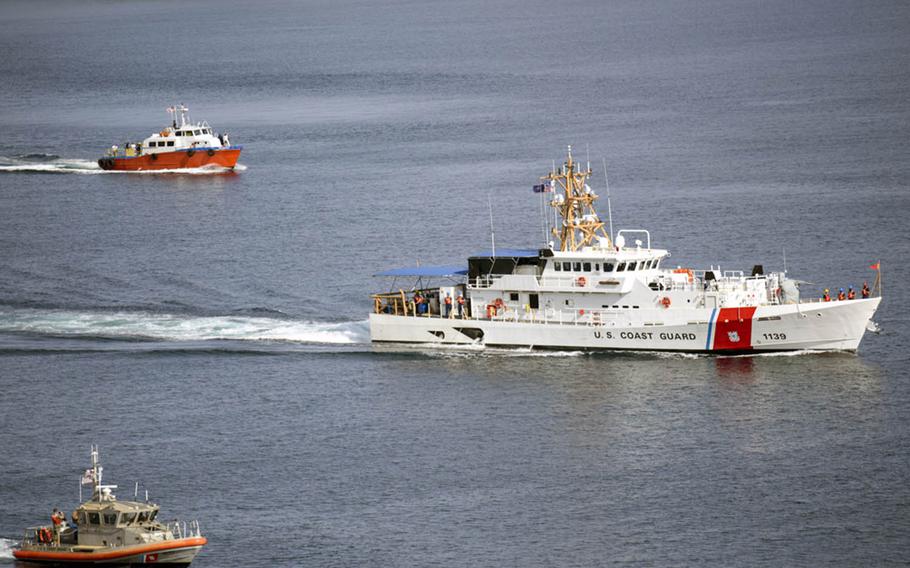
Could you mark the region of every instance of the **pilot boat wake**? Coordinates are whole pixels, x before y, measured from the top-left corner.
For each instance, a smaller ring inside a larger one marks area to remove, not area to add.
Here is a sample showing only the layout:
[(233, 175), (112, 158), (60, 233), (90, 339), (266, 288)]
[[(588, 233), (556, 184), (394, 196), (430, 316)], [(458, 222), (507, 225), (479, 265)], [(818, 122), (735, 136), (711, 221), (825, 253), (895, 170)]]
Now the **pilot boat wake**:
[[(470, 256), (466, 265), (393, 269), (376, 276), (418, 279), (408, 291), (393, 285), (389, 291), (372, 295), (374, 309), (370, 316), (370, 337), (374, 343), (469, 345), (557, 349), (659, 351), (730, 354), (784, 351), (856, 351), (882, 298), (879, 262), (871, 267), (877, 271), (873, 289), (864, 287), (861, 299), (805, 299), (800, 296), (799, 283), (784, 272), (765, 273), (760, 265), (748, 272), (723, 270), (716, 265), (704, 270), (667, 266), (670, 252), (653, 246), (648, 230), (619, 230), (614, 236), (598, 216), (593, 203), (598, 197), (586, 182), (592, 171), (573, 160), (570, 148), (563, 166), (548, 173), (534, 189), (539, 193), (554, 193), (550, 203), (559, 218), (550, 232), (560, 241), (542, 249), (496, 249)], [(630, 247), (627, 237), (635, 239)]]

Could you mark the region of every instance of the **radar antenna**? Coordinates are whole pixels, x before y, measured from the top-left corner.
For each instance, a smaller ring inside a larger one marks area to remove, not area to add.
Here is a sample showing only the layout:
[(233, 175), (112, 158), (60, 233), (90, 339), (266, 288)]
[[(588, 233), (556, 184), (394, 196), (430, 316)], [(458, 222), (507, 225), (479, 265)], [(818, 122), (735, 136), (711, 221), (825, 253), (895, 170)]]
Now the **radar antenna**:
[(557, 172), (556, 167), (548, 174), (540, 178), (549, 182), (554, 190), (557, 184), (563, 190), (563, 194), (557, 193), (550, 204), (558, 211), (562, 218), (561, 227), (552, 228), (552, 235), (560, 237), (560, 251), (576, 251), (585, 246), (590, 246), (598, 239), (607, 246), (612, 246), (612, 240), (598, 216), (593, 204), (598, 197), (586, 182), (592, 172), (589, 164), (587, 169), (582, 169), (573, 159), (570, 146), (568, 146), (567, 160)]

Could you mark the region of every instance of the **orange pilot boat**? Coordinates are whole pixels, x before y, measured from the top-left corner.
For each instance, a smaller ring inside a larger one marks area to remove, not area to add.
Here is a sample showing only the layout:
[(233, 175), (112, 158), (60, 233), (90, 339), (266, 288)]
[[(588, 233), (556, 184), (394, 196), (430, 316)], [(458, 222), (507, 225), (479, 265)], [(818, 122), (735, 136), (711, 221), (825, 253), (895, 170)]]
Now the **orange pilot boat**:
[(217, 167), (231, 169), (235, 167), (242, 149), (241, 145), (232, 145), (227, 134), (216, 134), (206, 121), (193, 123), (189, 120), (187, 107), (183, 105), (176, 105), (165, 109), (172, 115), (171, 125), (137, 143), (126, 142), (123, 147), (113, 145), (106, 155), (98, 160), (99, 165), (103, 170), (136, 171), (177, 170), (206, 167)]
[(111, 492), (117, 485), (101, 485), (102, 469), (98, 462), (97, 447), (92, 447), (92, 467), (82, 475), (82, 484), (93, 483), (93, 495), (73, 512), (71, 524), (67, 523), (65, 514), (55, 509), (51, 517), (52, 524), (27, 528), (24, 539), (12, 550), (16, 560), (32, 563), (57, 566), (93, 566), (97, 564), (108, 566), (134, 566), (150, 564), (159, 564), (171, 567), (188, 567), (208, 540), (202, 535), (197, 521), (161, 523), (157, 518), (159, 506), (148, 501), (147, 493), (145, 501), (138, 501), (138, 484), (134, 501), (120, 501)]

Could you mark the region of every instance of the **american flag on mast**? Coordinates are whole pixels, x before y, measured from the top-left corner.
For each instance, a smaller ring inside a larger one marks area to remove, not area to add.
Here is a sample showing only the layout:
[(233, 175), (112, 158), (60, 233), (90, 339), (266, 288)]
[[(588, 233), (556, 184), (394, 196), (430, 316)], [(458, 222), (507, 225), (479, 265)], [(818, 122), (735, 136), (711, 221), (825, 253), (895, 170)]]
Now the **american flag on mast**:
[(85, 470), (82, 477), (81, 482), (82, 485), (88, 485), (93, 483), (94, 477), (93, 471), (91, 468)]

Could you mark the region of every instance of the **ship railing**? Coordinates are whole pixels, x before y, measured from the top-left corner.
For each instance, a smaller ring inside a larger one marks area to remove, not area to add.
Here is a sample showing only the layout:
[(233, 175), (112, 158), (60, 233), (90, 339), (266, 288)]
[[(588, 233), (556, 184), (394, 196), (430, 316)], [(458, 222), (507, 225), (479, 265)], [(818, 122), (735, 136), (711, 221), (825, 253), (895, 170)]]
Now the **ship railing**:
[(201, 536), (201, 532), (198, 520), (184, 521), (174, 520), (166, 524), (166, 529), (174, 539), (181, 539)]

